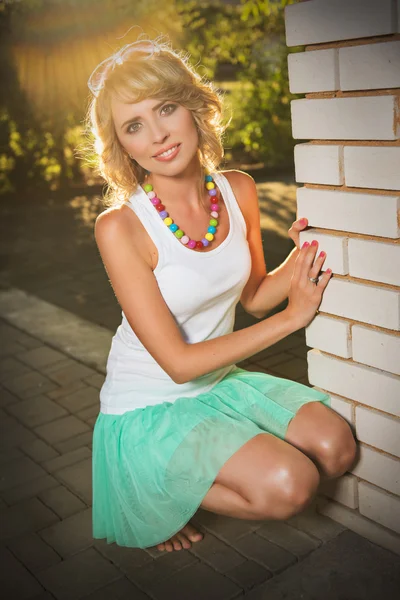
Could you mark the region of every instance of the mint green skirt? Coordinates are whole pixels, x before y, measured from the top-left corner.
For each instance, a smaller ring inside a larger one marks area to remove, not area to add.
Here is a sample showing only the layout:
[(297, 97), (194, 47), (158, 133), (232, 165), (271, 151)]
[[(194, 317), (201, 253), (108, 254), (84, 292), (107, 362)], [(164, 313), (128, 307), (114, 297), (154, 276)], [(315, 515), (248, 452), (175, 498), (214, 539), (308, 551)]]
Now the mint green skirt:
[(301, 406), (310, 402), (319, 401), (330, 407), (330, 396), (300, 383), (263, 373), (250, 372), (237, 367), (210, 390), (195, 397), (180, 397), (174, 403), (166, 402), (116, 415), (100, 413), (95, 424), (93, 442), (93, 537), (123, 546), (138, 548), (152, 547), (168, 539), (182, 528), (196, 512), (225, 462), (250, 439), (261, 433), (268, 433), (284, 439), (289, 423)]

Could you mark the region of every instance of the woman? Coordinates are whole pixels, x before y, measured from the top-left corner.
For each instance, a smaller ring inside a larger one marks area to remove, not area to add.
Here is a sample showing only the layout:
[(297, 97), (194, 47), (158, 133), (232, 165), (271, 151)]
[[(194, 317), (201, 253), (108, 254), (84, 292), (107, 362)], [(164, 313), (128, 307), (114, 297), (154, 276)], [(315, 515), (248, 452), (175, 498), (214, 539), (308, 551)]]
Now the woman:
[[(122, 311), (122, 321), (113, 338), (107, 364), (107, 375), (100, 394), (101, 408), (95, 427), (93, 445), (93, 536), (124, 546), (172, 551), (187, 548), (203, 537), (189, 521), (199, 507), (223, 515), (245, 519), (285, 519), (306, 507), (315, 495), (321, 476), (337, 477), (347, 471), (355, 457), (355, 441), (347, 422), (331, 409), (329, 395), (292, 381), (239, 368), (235, 365), (311, 323), (331, 274), (327, 269), (318, 280), (325, 258), (322, 253), (316, 257), (317, 244), (299, 246), (299, 231), (306, 226), (307, 220), (296, 221), (288, 232), (296, 246), (281, 267), (267, 276), (262, 246), (256, 187), (252, 178), (241, 171), (217, 171), (223, 156), (223, 100), (212, 84), (196, 74), (183, 53), (173, 51), (167, 42), (141, 40), (126, 46), (98, 66), (88, 82), (94, 97), (89, 112), (101, 173), (109, 185), (108, 208), (96, 219), (95, 238), (106, 270)], [(235, 307), (239, 300), (247, 312), (261, 320), (254, 325), (233, 333)], [(266, 319), (265, 315), (288, 296), (288, 308)]]

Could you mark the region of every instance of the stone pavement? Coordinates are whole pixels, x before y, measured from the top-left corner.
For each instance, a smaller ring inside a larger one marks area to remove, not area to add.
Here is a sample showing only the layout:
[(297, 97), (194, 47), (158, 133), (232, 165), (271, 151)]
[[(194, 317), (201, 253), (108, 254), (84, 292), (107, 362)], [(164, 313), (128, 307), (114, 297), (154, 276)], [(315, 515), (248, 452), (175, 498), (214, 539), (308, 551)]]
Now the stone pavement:
[[(99, 409), (99, 390), (104, 380), (106, 359), (113, 333), (120, 322), (121, 314), (98, 255), (92, 233), (93, 219), (101, 209), (94, 196), (77, 195), (58, 205), (52, 197), (33, 203), (9, 204), (1, 206), (0, 255), (3, 261), (0, 285), (0, 511), (1, 515), (0, 550), (3, 565), (0, 589), (5, 600), (151, 599), (222, 600), (244, 597), (253, 600), (368, 600), (397, 598), (400, 587), (400, 557), (368, 541), (330, 519), (315, 512), (315, 505), (286, 522), (247, 522), (198, 511), (193, 519), (206, 536), (190, 549), (172, 553), (122, 548), (91, 538), (91, 447), (93, 426)], [(283, 235), (294, 219), (294, 184), (280, 183), (259, 185), (265, 252), (269, 271), (282, 262), (293, 245)], [(308, 384), (304, 329), (242, 363), (245, 368), (260, 370)], [(255, 322), (238, 306), (235, 330)]]

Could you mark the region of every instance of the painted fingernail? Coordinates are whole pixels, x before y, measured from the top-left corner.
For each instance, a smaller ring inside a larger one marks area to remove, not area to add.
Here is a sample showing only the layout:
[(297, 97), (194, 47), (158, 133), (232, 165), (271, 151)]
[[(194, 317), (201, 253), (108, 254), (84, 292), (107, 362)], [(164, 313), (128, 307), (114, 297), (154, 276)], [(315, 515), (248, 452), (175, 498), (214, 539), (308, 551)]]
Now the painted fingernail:
[(315, 246), (319, 243), (315, 240), (313, 240), (311, 244), (313, 246)]
[(308, 247), (309, 246), (309, 242), (306, 241), (306, 243), (305, 241), (302, 247), (303, 248)]
[(319, 255), (319, 257), (323, 257), (327, 254), (323, 251), (321, 251)]
[(332, 271), (333, 270), (329, 268), (325, 271), (330, 274)]

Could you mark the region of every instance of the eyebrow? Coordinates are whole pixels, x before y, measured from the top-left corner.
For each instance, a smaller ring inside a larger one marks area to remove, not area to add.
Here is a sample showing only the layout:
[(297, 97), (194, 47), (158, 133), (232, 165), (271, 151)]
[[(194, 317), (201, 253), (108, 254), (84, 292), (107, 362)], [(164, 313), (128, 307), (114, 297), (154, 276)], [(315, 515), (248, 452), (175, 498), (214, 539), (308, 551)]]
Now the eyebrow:
[[(126, 121), (121, 125), (121, 129), (123, 129), (127, 124), (140, 119), (142, 117), (132, 117)], [(163, 100), (163, 101), (159, 103), (155, 106), (152, 109), (153, 113), (155, 111), (163, 105), (166, 101), (167, 100)]]

